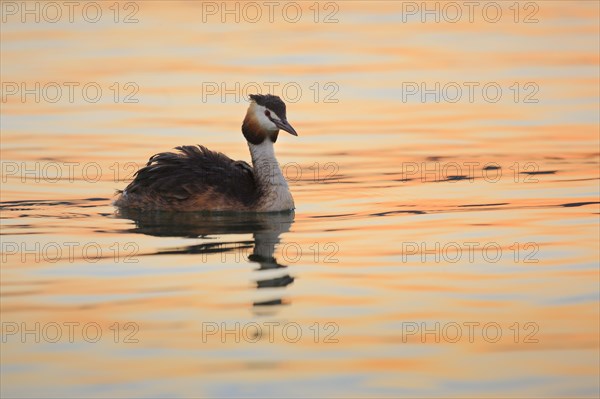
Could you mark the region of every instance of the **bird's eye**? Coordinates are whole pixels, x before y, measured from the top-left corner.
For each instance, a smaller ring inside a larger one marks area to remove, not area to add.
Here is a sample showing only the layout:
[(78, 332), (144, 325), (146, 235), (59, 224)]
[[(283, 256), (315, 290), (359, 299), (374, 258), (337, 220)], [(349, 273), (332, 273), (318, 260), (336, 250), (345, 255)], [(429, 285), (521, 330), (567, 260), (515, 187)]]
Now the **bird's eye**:
[(268, 117), (270, 117), (270, 111), (269, 110), (265, 110), (265, 115)]

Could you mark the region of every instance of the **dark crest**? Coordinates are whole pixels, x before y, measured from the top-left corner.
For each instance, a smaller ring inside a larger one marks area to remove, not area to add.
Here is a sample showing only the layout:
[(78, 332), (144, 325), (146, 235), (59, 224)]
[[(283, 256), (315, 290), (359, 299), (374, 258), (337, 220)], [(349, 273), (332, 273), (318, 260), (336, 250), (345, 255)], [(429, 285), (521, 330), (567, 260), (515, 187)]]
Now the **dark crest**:
[(284, 102), (277, 96), (269, 94), (264, 95), (260, 94), (252, 94), (248, 97), (253, 100), (258, 104), (267, 108), (276, 113), (279, 118), (283, 120), (287, 120), (286, 115), (286, 106)]

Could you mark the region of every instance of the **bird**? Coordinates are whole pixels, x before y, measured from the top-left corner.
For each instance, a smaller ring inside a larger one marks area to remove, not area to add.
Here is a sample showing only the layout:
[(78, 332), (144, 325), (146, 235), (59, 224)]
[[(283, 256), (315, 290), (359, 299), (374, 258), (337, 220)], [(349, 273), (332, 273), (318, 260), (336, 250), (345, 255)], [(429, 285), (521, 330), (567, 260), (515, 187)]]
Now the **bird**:
[(276, 212), (293, 211), (295, 207), (294, 201), (287, 182), (275, 156), (274, 148), (280, 129), (294, 136), (299, 135), (287, 120), (285, 103), (280, 97), (270, 94), (251, 94), (248, 99), (250, 103), (241, 127), (242, 132), (247, 142), (253, 166), (244, 161), (235, 161), (222, 153), (213, 151), (201, 145), (188, 145), (176, 147), (174, 152), (164, 152), (156, 154), (150, 158), (145, 166), (137, 171), (134, 178), (124, 190), (117, 192), (118, 197), (114, 203), (117, 207), (130, 209), (184, 212), (206, 211), (213, 212)]

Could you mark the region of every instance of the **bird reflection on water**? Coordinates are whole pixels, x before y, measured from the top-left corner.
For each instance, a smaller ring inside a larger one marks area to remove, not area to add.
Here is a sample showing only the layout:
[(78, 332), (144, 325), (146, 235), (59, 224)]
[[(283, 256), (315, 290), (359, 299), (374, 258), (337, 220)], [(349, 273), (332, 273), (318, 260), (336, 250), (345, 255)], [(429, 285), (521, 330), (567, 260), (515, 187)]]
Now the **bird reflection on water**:
[[(153, 255), (181, 255), (202, 254), (206, 256), (221, 254), (220, 261), (226, 259), (222, 254), (232, 253), (240, 260), (245, 255), (246, 260), (259, 265), (257, 271), (263, 274), (268, 271), (281, 270), (277, 277), (262, 278), (256, 281), (256, 289), (275, 288), (284, 288), (294, 282), (294, 278), (288, 274), (288, 266), (279, 263), (274, 255), (282, 233), (288, 232), (294, 222), (295, 215), (293, 211), (276, 213), (212, 213), (143, 211), (132, 209), (119, 209), (116, 214), (117, 217), (134, 221), (136, 227), (125, 232), (143, 234), (160, 237), (177, 237), (210, 239), (211, 242), (174, 248), (161, 249)], [(253, 306), (258, 313), (262, 307), (287, 304), (288, 303), (279, 295), (271, 300), (254, 302)], [(252, 234), (252, 240), (228, 240), (227, 237), (242, 234)]]

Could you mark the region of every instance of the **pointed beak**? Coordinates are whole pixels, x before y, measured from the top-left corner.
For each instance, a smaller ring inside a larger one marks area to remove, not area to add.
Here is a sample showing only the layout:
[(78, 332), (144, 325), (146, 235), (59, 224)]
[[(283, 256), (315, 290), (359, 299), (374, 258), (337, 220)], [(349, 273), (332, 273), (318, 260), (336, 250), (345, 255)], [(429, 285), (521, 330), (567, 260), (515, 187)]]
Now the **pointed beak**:
[(280, 120), (274, 120), (274, 122), (278, 128), (287, 132), (295, 136), (299, 136), (298, 135), (294, 128), (286, 121), (288, 120), (284, 120), (278, 121)]

